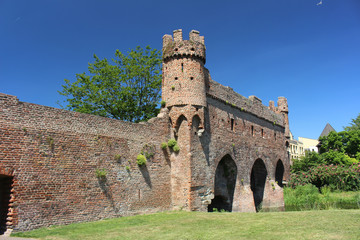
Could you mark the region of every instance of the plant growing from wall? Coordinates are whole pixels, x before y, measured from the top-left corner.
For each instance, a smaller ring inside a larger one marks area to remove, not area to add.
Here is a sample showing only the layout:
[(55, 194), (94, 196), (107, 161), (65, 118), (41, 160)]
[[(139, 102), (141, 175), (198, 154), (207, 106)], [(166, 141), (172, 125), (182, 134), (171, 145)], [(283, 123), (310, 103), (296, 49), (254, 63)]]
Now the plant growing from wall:
[(163, 109), (166, 105), (166, 103), (163, 99), (160, 104)]
[(180, 148), (177, 144), (172, 148), (174, 152), (178, 153), (180, 150)]
[(104, 169), (96, 169), (95, 173), (96, 177), (100, 180), (104, 180), (106, 179), (107, 171)]
[(161, 149), (165, 150), (168, 146), (169, 145), (165, 142), (162, 142), (161, 145)]
[(151, 144), (145, 144), (142, 149), (141, 152), (141, 154), (145, 156), (147, 160), (148, 159), (149, 159), (153, 157), (155, 153), (155, 146)]
[(53, 138), (49, 136), (48, 138), (47, 136), (47, 143), (48, 143), (51, 150), (52, 151), (54, 151), (54, 139)]
[(174, 139), (169, 139), (168, 142), (168, 144), (167, 144), (169, 148), (173, 151), (177, 153), (180, 151), (180, 147), (178, 145), (177, 141)]
[(119, 162), (120, 162), (121, 158), (121, 155), (119, 154), (115, 154), (114, 157), (115, 160)]
[(172, 149), (176, 144), (177, 146), (177, 141), (174, 139), (169, 139), (168, 142), (168, 147)]
[(146, 165), (147, 161), (147, 160), (145, 156), (141, 154), (140, 153), (137, 157), (136, 163), (140, 166)]

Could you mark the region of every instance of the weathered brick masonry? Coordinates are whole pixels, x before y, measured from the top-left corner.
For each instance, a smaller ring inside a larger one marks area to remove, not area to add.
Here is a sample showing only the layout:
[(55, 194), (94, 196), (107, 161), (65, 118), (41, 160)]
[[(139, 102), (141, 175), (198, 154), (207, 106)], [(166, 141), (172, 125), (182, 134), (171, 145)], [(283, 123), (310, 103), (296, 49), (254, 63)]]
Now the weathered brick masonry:
[[(289, 160), (287, 151), (288, 123), (288, 110), (286, 98), (280, 97), (276, 108), (271, 101), (268, 108), (255, 96), (246, 98), (212, 80), (208, 71), (204, 66), (206, 58), (204, 40), (197, 31), (191, 31), (189, 40), (182, 40), (182, 30), (175, 30), (173, 36), (165, 35), (163, 39), (163, 82), (162, 91), (166, 106), (157, 117), (146, 123), (131, 123), (21, 102), (14, 96), (0, 93), (0, 234), (9, 229), (20, 231), (56, 224), (67, 224), (72, 222), (89, 221), (112, 217), (174, 209), (211, 211), (215, 208), (230, 211), (256, 211), (257, 207), (284, 209), (282, 184), (289, 176)], [(180, 147), (179, 153), (161, 149), (159, 144), (175, 137)], [(140, 168), (136, 163), (136, 157), (142, 150), (149, 153), (147, 165)], [(104, 169), (107, 173), (106, 178), (96, 178), (95, 171)]]

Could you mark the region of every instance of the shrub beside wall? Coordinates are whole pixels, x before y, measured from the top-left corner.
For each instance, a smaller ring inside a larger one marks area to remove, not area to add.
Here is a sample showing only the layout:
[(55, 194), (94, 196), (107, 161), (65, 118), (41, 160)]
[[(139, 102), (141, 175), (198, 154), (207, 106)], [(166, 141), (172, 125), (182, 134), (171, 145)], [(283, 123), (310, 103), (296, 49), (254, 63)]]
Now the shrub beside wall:
[(356, 163), (349, 166), (339, 165), (320, 165), (311, 167), (307, 171), (303, 171), (295, 172), (291, 174), (291, 179), (289, 182), (289, 186), (294, 188), (298, 186), (303, 186), (307, 184), (312, 184), (319, 188), (326, 186), (329, 186), (331, 190), (335, 190), (352, 191), (360, 190), (360, 164)]

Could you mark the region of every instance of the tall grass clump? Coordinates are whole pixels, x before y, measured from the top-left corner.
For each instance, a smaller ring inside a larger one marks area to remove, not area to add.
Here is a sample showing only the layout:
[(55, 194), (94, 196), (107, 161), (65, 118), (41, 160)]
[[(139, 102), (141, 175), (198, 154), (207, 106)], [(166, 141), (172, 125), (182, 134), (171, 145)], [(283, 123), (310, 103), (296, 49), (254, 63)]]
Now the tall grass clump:
[(322, 187), (320, 193), (318, 188), (312, 184), (308, 184), (303, 186), (298, 186), (295, 188), (284, 188), (284, 199), (286, 212), (287, 211), (319, 210), (338, 209), (360, 209), (360, 192), (348, 191), (349, 192), (339, 191), (334, 191), (329, 187)]
[(294, 189), (290, 188), (284, 188), (284, 195), (285, 209), (288, 211), (293, 211), (310, 210), (319, 209), (319, 206), (320, 194), (318, 190), (314, 185), (308, 184), (309, 185), (299, 186)]

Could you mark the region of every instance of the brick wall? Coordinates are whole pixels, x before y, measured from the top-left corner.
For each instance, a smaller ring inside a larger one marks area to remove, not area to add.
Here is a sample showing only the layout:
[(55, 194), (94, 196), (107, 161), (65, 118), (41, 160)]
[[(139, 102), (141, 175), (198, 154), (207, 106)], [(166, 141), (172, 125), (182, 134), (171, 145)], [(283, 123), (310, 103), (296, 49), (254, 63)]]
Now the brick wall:
[[(147, 123), (136, 124), (32, 104), (20, 102), (13, 96), (0, 94), (0, 168), (10, 169), (13, 174), (16, 184), (13, 189), (15, 198), (17, 216), (15, 220), (14, 230), (27, 230), (43, 226), (93, 220), (119, 216), (158, 211), (169, 209), (171, 203), (170, 194), (170, 165), (160, 148), (160, 143), (168, 139), (169, 131), (168, 119), (156, 118)], [(143, 149), (154, 154), (148, 161), (145, 167), (138, 167), (136, 163), (136, 157)], [(104, 169), (107, 173), (105, 181), (100, 181), (95, 174), (96, 169)]]

